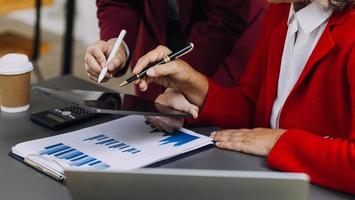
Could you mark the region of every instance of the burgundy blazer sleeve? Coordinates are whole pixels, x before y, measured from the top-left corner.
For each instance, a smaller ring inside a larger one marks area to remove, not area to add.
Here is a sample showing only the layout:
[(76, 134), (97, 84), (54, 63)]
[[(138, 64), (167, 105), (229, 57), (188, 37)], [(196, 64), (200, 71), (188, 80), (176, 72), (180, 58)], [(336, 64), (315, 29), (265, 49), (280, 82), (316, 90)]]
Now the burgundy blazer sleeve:
[[(200, 72), (210, 77), (215, 74), (218, 69), (216, 66), (219, 66), (224, 59), (228, 56), (232, 49), (235, 41), (245, 32), (250, 22), (249, 10), (254, 0), (226, 0), (222, 1), (218, 0), (207, 0), (203, 3), (206, 19), (195, 24), (192, 27), (188, 40), (194, 43), (196, 47), (191, 53), (185, 55), (183, 59)], [(260, 3), (257, 9), (265, 9), (265, 4)], [(204, 58), (200, 58), (202, 54)]]
[[(263, 55), (267, 55), (268, 39), (270, 33), (269, 22), (271, 18), (269, 14), (266, 14), (262, 28), (262, 34), (259, 39), (256, 48), (251, 56), (245, 72), (242, 77), (239, 86), (233, 87), (223, 87), (217, 83), (209, 79), (209, 87), (205, 102), (198, 119), (187, 121), (194, 124), (209, 124), (225, 128), (248, 127), (252, 127), (254, 117), (253, 113), (254, 113), (256, 103), (264, 76), (264, 66), (266, 66), (267, 58)], [(272, 13), (274, 8), (270, 7), (268, 13)]]
[(130, 49), (134, 48), (138, 30), (138, 27), (142, 17), (139, 10), (141, 9), (139, 5), (139, 0), (97, 0), (97, 16), (99, 21), (100, 35), (101, 40), (107, 40), (118, 36), (118, 35), (122, 29), (126, 29), (128, 33), (125, 38), (125, 41)]

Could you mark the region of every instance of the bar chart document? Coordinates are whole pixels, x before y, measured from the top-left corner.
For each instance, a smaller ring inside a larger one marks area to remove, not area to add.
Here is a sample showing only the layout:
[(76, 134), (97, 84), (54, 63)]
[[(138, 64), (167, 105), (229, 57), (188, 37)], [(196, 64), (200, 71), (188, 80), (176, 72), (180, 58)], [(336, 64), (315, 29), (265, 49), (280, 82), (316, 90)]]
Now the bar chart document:
[(175, 130), (171, 133), (167, 133), (157, 130), (148, 123), (143, 116), (137, 116), (134, 115), (122, 118), (80, 130), (46, 138), (34, 140), (18, 144), (12, 147), (12, 153), (20, 157), (24, 158), (25, 162), (56, 178), (60, 177), (64, 178), (64, 170), (69, 169), (84, 170), (131, 170), (143, 167), (205, 146), (212, 144), (212, 140), (208, 137), (204, 136), (183, 128)]

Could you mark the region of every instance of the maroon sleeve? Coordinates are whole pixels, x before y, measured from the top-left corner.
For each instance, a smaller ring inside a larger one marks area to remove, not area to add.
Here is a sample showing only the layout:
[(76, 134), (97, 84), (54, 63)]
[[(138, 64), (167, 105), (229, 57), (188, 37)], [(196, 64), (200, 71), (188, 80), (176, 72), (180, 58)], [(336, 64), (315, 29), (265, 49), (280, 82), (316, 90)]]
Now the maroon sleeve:
[[(250, 13), (259, 13), (251, 10), (251, 8), (256, 9), (264, 10), (267, 4), (254, 0), (223, 0), (225, 1), (217, 0), (207, 0), (203, 2), (204, 12), (206, 16), (205, 20), (199, 22), (193, 25), (187, 41), (193, 42), (196, 47), (192, 52), (186, 55), (183, 59), (200, 72), (210, 77), (215, 74), (223, 60), (228, 56), (232, 49), (235, 41), (244, 33), (255, 16), (250, 16)], [(258, 2), (258, 6), (254, 5)], [(202, 54), (204, 58), (200, 58)]]
[(122, 29), (126, 29), (128, 33), (125, 38), (125, 41), (130, 49), (133, 49), (135, 44), (135, 40), (137, 36), (138, 28), (140, 22), (142, 17), (140, 13), (140, 2), (137, 0), (97, 0), (97, 16), (99, 21), (100, 35), (101, 40), (107, 40), (118, 36), (118, 35)]
[[(273, 18), (266, 14), (262, 30), (263, 30), (261, 37), (259, 38), (257, 46), (250, 59), (245, 72), (241, 79), (240, 85), (231, 88), (223, 87), (217, 83), (209, 79), (209, 87), (205, 102), (198, 119), (187, 121), (194, 124), (208, 124), (224, 128), (251, 127), (253, 124), (255, 106), (264, 77), (265, 73), (264, 73), (267, 60), (268, 41), (269, 35), (272, 29), (269, 27), (272, 23), (268, 22)], [(272, 14), (272, 6), (268, 13)]]

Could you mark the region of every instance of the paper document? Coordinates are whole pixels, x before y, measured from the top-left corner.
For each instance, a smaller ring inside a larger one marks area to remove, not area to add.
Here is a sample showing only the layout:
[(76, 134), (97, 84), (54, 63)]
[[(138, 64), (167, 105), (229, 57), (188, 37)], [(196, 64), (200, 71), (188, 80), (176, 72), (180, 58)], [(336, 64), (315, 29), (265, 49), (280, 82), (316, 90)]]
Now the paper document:
[(146, 166), (153, 163), (211, 144), (212, 140), (208, 137), (193, 132), (184, 128), (176, 130), (171, 134), (158, 131), (146, 122), (144, 116), (135, 116), (133, 115), (76, 131), (46, 138), (34, 140), (18, 144), (11, 149), (13, 153), (25, 159), (28, 163), (64, 176), (64, 169), (89, 170), (130, 170)]

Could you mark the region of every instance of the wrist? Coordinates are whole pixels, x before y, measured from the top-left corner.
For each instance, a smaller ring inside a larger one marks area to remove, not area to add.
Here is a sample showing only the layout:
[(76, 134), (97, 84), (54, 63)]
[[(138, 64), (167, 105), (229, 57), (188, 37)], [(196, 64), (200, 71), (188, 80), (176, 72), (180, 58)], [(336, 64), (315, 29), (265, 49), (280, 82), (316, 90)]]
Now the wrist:
[(192, 103), (197, 106), (201, 108), (204, 103), (208, 90), (208, 81), (206, 77), (202, 74), (194, 70), (193, 69), (193, 74), (192, 72), (189, 79), (188, 77), (188, 83), (184, 93), (186, 93), (185, 95), (189, 100)]
[(123, 68), (126, 64), (128, 59), (129, 53), (129, 52), (128, 48), (124, 42), (122, 42), (122, 44), (120, 46), (119, 50), (119, 54), (123, 56), (121, 56), (122, 62), (122, 63), (120, 67), (119, 68), (119, 69)]

